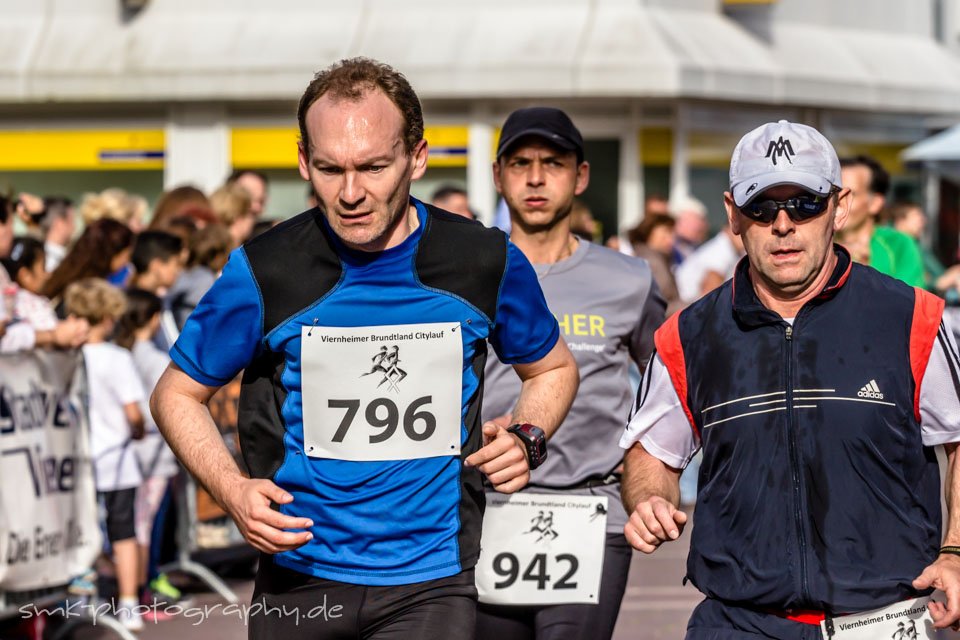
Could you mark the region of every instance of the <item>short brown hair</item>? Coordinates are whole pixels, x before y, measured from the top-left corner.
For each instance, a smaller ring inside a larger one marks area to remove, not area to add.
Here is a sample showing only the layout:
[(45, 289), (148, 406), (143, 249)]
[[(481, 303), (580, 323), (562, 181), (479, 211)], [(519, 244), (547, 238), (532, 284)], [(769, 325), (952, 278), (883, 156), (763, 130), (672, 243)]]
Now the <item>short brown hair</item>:
[(67, 313), (86, 320), (92, 325), (100, 324), (105, 318), (119, 319), (126, 309), (126, 302), (125, 293), (102, 278), (85, 278), (71, 284), (65, 289), (64, 302)]
[(419, 99), (409, 82), (402, 74), (387, 65), (365, 57), (357, 57), (343, 60), (317, 73), (306, 89), (299, 102), (298, 119), (301, 141), (308, 154), (310, 143), (305, 121), (307, 112), (311, 105), (328, 92), (334, 98), (353, 101), (359, 101), (367, 90), (379, 89), (397, 106), (404, 120), (404, 148), (409, 154), (423, 138), (424, 128), (422, 110)]
[(212, 223), (199, 230), (191, 236), (189, 244), (189, 258), (188, 267), (201, 266), (212, 268), (216, 267), (216, 262), (229, 254), (232, 244), (232, 239), (229, 232), (225, 226), (219, 223)]
[(643, 220), (635, 227), (628, 231), (628, 240), (633, 244), (646, 244), (655, 229), (661, 226), (671, 230), (675, 227), (676, 222), (671, 216), (662, 214), (651, 214), (645, 216)]
[(210, 204), (208, 199), (202, 191), (192, 185), (183, 185), (164, 192), (157, 201), (150, 224), (150, 229), (161, 229), (169, 220), (182, 215), (187, 208), (194, 206), (202, 206), (209, 209)]

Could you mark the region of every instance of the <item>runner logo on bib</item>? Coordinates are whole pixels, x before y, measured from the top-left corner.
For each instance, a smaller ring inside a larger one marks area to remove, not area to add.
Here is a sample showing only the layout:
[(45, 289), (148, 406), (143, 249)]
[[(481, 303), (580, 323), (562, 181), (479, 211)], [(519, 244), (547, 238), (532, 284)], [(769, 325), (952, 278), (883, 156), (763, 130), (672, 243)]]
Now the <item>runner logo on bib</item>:
[(574, 603), (597, 603), (606, 537), (607, 498), (602, 496), (583, 496), (556, 494), (533, 494), (524, 492), (507, 496), (499, 493), (488, 493), (482, 531), (481, 552), (476, 568), (476, 580), (480, 601), (489, 604), (514, 605), (548, 605)]
[(302, 331), (302, 395), (305, 453), (311, 457), (358, 461), (373, 461), (413, 459), (460, 454), (463, 349), (459, 323), (430, 323), (425, 324), (360, 327), (304, 327)]

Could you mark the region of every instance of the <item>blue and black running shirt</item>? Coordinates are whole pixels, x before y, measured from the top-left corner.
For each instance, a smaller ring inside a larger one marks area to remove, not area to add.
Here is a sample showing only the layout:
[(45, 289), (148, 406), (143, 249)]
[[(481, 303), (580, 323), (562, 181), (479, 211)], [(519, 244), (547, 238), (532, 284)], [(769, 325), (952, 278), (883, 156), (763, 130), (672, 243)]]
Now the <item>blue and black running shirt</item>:
[(559, 338), (558, 326), (546, 304), (534, 271), (522, 253), (500, 232), (412, 200), (419, 216), (420, 226), (400, 245), (378, 253), (354, 252), (339, 241), (317, 208), (296, 216), (233, 252), (221, 276), (193, 313), (171, 351), (172, 360), (193, 379), (208, 386), (224, 385), (244, 370), (238, 422), (243, 456), (252, 477), (269, 478), (295, 498), (280, 511), (313, 520), (313, 539), (301, 548), (274, 556), (277, 564), (320, 578), (365, 585), (407, 584), (454, 575), (473, 566), (478, 555), (484, 493), (479, 470), (463, 467), (463, 460), (483, 445), (479, 410), (487, 340), (505, 363), (530, 363), (545, 357)]

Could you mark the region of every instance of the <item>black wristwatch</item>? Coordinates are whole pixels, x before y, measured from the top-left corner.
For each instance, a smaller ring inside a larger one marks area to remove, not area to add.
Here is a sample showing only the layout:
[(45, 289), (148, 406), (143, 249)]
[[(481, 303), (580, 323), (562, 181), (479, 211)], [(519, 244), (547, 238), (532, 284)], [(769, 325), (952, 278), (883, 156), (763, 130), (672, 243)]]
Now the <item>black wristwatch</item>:
[(526, 449), (529, 467), (532, 470), (540, 466), (545, 460), (547, 456), (547, 450), (545, 433), (542, 429), (534, 425), (526, 423), (510, 425), (507, 431), (516, 435), (523, 443)]

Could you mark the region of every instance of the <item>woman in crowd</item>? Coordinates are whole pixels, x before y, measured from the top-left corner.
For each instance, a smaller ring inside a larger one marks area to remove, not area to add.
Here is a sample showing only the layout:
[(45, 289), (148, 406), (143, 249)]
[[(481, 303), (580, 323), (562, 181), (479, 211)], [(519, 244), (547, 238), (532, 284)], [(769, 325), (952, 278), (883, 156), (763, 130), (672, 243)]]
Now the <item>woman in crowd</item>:
[(654, 278), (667, 304), (667, 315), (671, 314), (682, 306), (671, 266), (675, 235), (674, 230), (676, 224), (674, 218), (665, 214), (647, 214), (639, 224), (627, 233), (634, 255), (645, 259), (649, 264)]
[(131, 194), (120, 188), (110, 188), (98, 193), (85, 195), (80, 206), (80, 215), (87, 226), (100, 219), (110, 219), (118, 221), (126, 225), (136, 234), (144, 228), (144, 219), (148, 210), (147, 202), (143, 197)]
[(210, 197), (211, 206), (219, 222), (228, 228), (231, 236), (233, 249), (238, 247), (249, 238), (253, 230), (256, 219), (251, 206), (252, 201), (248, 192), (237, 184), (221, 186)]
[[(190, 215), (190, 210), (210, 210), (210, 201), (203, 192), (197, 188), (190, 185), (184, 185), (164, 192), (157, 201), (149, 227), (156, 230), (168, 230), (166, 226), (170, 220), (186, 215)], [(209, 217), (213, 219), (212, 212)]]
[(132, 253), (134, 234), (125, 224), (112, 219), (100, 219), (88, 226), (43, 287), (42, 294), (52, 300), (55, 305), (59, 305), (65, 289), (71, 283), (84, 278), (93, 277), (108, 279), (127, 267)]

